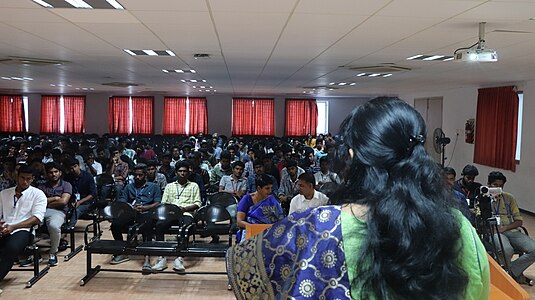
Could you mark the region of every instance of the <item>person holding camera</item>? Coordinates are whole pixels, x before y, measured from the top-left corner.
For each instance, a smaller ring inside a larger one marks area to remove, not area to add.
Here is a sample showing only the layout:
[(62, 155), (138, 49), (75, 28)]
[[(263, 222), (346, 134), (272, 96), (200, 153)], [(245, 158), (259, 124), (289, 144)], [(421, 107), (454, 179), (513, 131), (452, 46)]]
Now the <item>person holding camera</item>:
[[(499, 220), (498, 224), (504, 252), (503, 256), (506, 261), (511, 276), (518, 282), (522, 284), (528, 283), (530, 280), (525, 278), (522, 272), (535, 262), (535, 241), (521, 231), (520, 228), (523, 224), (523, 220), (516, 200), (511, 193), (503, 192), (495, 197), (494, 201), (491, 202), (492, 212)], [(503, 188), (506, 182), (506, 177), (500, 171), (494, 171), (489, 173), (488, 178), (488, 186), (491, 188)], [(511, 259), (515, 250), (523, 252), (523, 255), (511, 262)], [(497, 234), (494, 237), (496, 245), (499, 245)]]
[(479, 175), (478, 169), (474, 165), (468, 164), (463, 169), (461, 174), (461, 178), (454, 182), (453, 188), (458, 191), (464, 194), (466, 199), (470, 201), (469, 203), (470, 207), (473, 207), (475, 198), (479, 193), (479, 188), (481, 187), (481, 183), (475, 182), (475, 178)]

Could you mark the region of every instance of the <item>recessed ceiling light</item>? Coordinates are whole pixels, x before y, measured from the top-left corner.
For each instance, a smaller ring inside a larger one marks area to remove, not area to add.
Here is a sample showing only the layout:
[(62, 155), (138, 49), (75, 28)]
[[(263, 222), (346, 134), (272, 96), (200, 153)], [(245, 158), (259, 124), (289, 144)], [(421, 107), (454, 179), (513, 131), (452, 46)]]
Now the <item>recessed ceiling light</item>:
[(394, 74), (386, 74), (381, 77), (386, 77), (384, 78), (392, 76)]
[(124, 51), (133, 56), (136, 56), (136, 54), (130, 50), (126, 49), (123, 49)]
[(360, 73), (356, 75), (356, 76), (360, 77), (366, 75), (366, 73)]
[(188, 81), (192, 82), (196, 82), (198, 81), (194, 79), (192, 79)]
[(82, 0), (65, 0), (66, 2), (70, 4), (76, 8), (92, 8), (92, 6), (91, 6), (84, 1)]
[(27, 81), (32, 81), (33, 79), (34, 78), (24, 77), (10, 76), (12, 77), (2, 76), (4, 77), (0, 77), (2, 79), (6, 80), (10, 80)]
[(340, 86), (343, 86), (347, 84), (348, 83), (342, 82), (337, 84)]
[(153, 50), (142, 50), (143, 52), (150, 56), (158, 56), (158, 54)]
[(406, 58), (406, 60), (411, 60), (422, 57), (424, 55), (418, 54), (420, 55), (416, 55)]
[(106, 2), (113, 6), (116, 10), (117, 9), (123, 10), (125, 8), (115, 0), (106, 0)]
[(53, 6), (46, 2), (41, 0), (32, 0), (36, 3), (44, 7), (49, 8), (53, 8)]
[(198, 88), (195, 86), (193, 86), (193, 88)]
[(207, 88), (204, 86), (200, 86), (200, 88)]
[(424, 55), (420, 54), (418, 55), (417, 55), (407, 58), (407, 60), (411, 60), (428, 61), (449, 61), (453, 59), (453, 56), (439, 55)]
[(202, 82), (207, 82), (207, 81), (203, 79)]
[(330, 82), (329, 85), (334, 85), (336, 83), (334, 82)]
[(196, 71), (191, 69), (163, 69), (162, 71), (166, 73), (196, 73)]
[(434, 55), (423, 59), (424, 61), (429, 60), (436, 60), (441, 58), (445, 56), (443, 55)]
[(185, 83), (187, 81), (185, 80), (181, 79), (183, 80), (180, 80), (180, 81)]
[(352, 86), (356, 85), (356, 83), (352, 82), (354, 83), (351, 83), (348, 85)]
[(168, 50), (153, 50), (149, 49), (141, 50), (127, 49), (123, 49), (124, 51), (133, 56), (175, 56), (175, 55), (172, 51)]
[(53, 84), (50, 84), (50, 86), (55, 87), (57, 85)]
[(382, 75), (378, 73), (373, 73), (375, 74), (371, 74), (367, 77), (376, 77)]

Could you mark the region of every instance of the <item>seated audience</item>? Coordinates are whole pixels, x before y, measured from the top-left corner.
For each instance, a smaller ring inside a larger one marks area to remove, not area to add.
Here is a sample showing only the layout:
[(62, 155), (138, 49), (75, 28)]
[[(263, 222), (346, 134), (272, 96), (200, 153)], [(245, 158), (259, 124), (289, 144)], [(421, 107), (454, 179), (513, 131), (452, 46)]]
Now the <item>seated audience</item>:
[[(523, 233), (520, 229), (523, 223), (523, 219), (520, 213), (518, 205), (514, 196), (507, 192), (502, 192), (491, 203), (493, 212), (499, 219), (499, 232), (503, 245), (504, 251), (503, 255), (506, 261), (506, 266), (509, 266), (509, 272), (516, 281), (522, 284), (526, 284), (527, 280), (523, 273), (525, 270), (535, 262), (535, 241), (527, 235)], [(504, 174), (498, 171), (494, 171), (488, 174), (488, 187), (503, 188), (507, 180)], [(522, 252), (523, 254), (513, 261), (511, 261), (513, 254), (515, 250)], [(496, 245), (500, 245), (496, 235), (494, 238)]]
[[(171, 149), (169, 165), (170, 166), (174, 168), (176, 163), (181, 160), (181, 154), (180, 147), (176, 146), (173, 146)], [(162, 159), (162, 166), (163, 164), (163, 157)], [(167, 154), (169, 154), (168, 152)]]
[(157, 172), (157, 163), (154, 161), (150, 161), (146, 163), (147, 167), (147, 181), (158, 185), (162, 193), (163, 193), (164, 190), (167, 184), (167, 179), (165, 175), (161, 173)]
[(454, 185), (454, 189), (464, 194), (466, 199), (470, 200), (470, 207), (472, 207), (474, 199), (478, 195), (481, 184), (475, 181), (475, 177), (479, 175), (478, 169), (474, 166), (469, 164), (463, 168), (461, 175), (462, 177), (456, 181), (455, 181)]
[(84, 215), (94, 208), (96, 197), (96, 185), (93, 176), (87, 171), (81, 170), (78, 159), (71, 159), (66, 166), (70, 168), (70, 173), (64, 179), (71, 184), (74, 197), (72, 204), (76, 208), (76, 212), (71, 217), (69, 221), (68, 227), (74, 227), (79, 217)]
[(313, 175), (308, 173), (302, 173), (298, 178), (298, 190), (299, 194), (292, 198), (290, 204), (289, 210), (289, 214), (298, 211), (303, 211), (308, 209), (325, 205), (328, 203), (329, 199), (327, 196), (320, 192), (315, 190), (315, 179)]
[(285, 162), (285, 167), (281, 173), (285, 173), (282, 176), (278, 194), (282, 206), (285, 210), (287, 214), (289, 210), (290, 200), (298, 194), (298, 187), (297, 189), (298, 181), (298, 177), (302, 174), (306, 172), (297, 166), (297, 162), (293, 160), (289, 160)]
[[(256, 177), (260, 175), (261, 174), (265, 174), (263, 161), (260, 159), (256, 159), (254, 162), (254, 173), (250, 175), (247, 179), (247, 188), (246, 192), (248, 193), (252, 193), (256, 191)], [(278, 184), (276, 180), (272, 175), (266, 174), (271, 180), (272, 182), (272, 192), (274, 195), (278, 195)]]
[(453, 197), (458, 205), (457, 209), (458, 208), (468, 220), (472, 221), (472, 216), (470, 212), (467, 199), (464, 194), (454, 189), (454, 185), (456, 176), (456, 171), (451, 167), (444, 167), (443, 172), (449, 189)]
[(256, 192), (247, 194), (238, 202), (237, 223), (241, 229), (237, 235), (237, 241), (244, 241), (246, 234), (245, 229), (247, 224), (272, 224), (284, 218), (284, 213), (279, 203), (272, 193), (272, 181), (270, 177), (265, 174), (261, 174), (256, 177)]
[(341, 184), (341, 181), (339, 177), (336, 173), (330, 171), (330, 159), (326, 156), (324, 156), (320, 158), (320, 171), (314, 173), (314, 177), (316, 182), (316, 188), (320, 188), (326, 183), (331, 183)]
[(5, 189), (0, 192), (0, 283), (11, 269), (16, 258), (22, 253), (30, 241), (32, 233), (30, 230), (31, 226), (37, 225), (44, 220), (47, 203), (47, 199), (44, 193), (40, 190), (30, 185), (33, 179), (32, 169), (28, 166), (21, 166), (18, 171), (15, 178), (16, 182), (16, 186)]
[(331, 199), (342, 206), (325, 206), (292, 215), (252, 238), (236, 245), (227, 251), (227, 262), (230, 284), (238, 299), (271, 298), (322, 299), (488, 299), (490, 287), (489, 269), (486, 252), (473, 227), (458, 211), (449, 206), (450, 193), (446, 190), (440, 168), (427, 153), (424, 146), (426, 130), (424, 120), (412, 106), (399, 99), (378, 98), (356, 108), (343, 122), (340, 129), (341, 141), (335, 159), (348, 168), (337, 170), (346, 183)]
[(245, 195), (247, 187), (247, 182), (242, 176), (244, 168), (244, 163), (240, 161), (234, 161), (231, 166), (232, 168), (232, 175), (226, 175), (221, 178), (219, 185), (219, 192), (226, 192), (231, 194), (239, 199)]
[[(177, 162), (173, 163), (171, 154), (167, 153), (163, 153), (161, 160), (161, 165), (158, 169), (158, 172), (162, 174), (166, 177), (167, 182), (172, 182), (174, 179), (175, 173), (175, 169), (174, 167), (176, 163)], [(180, 156), (179, 159), (180, 161)]]
[[(197, 184), (188, 180), (190, 173), (190, 163), (187, 161), (178, 161), (175, 166), (177, 178), (177, 181), (168, 184), (165, 189), (162, 199), (162, 204), (172, 204), (177, 206), (183, 211), (183, 225), (186, 226), (193, 222), (193, 214), (201, 205), (201, 197), (199, 187)], [(163, 241), (165, 232), (174, 224), (164, 220), (165, 221), (158, 221), (154, 227), (154, 231), (157, 241)], [(160, 256), (152, 267), (152, 271), (161, 271), (167, 268), (167, 262), (166, 257)], [(184, 272), (185, 270), (182, 257), (178, 257), (175, 259), (173, 269), (178, 272)]]
[[(122, 194), (118, 197), (117, 201), (121, 202), (125, 202), (131, 205), (137, 212), (135, 220), (131, 220), (127, 223), (121, 223), (118, 221), (113, 221), (111, 225), (111, 229), (114, 240), (123, 241), (123, 232), (127, 232), (129, 227), (134, 224), (142, 224), (141, 230), (143, 234), (143, 239), (148, 240), (151, 229), (146, 225), (150, 220), (151, 216), (149, 212), (152, 208), (158, 206), (161, 201), (161, 192), (158, 184), (146, 181), (147, 171), (147, 166), (144, 164), (137, 164), (134, 168), (134, 182), (126, 185)], [(129, 257), (125, 255), (113, 255), (110, 264), (119, 264), (128, 261)], [(151, 268), (149, 257), (146, 256), (142, 269), (150, 272)]]
[[(56, 266), (58, 263), (57, 254), (60, 243), (61, 235), (61, 228), (66, 220), (66, 214), (69, 208), (68, 205), (72, 195), (73, 195), (72, 186), (70, 183), (62, 179), (62, 167), (56, 162), (46, 163), (45, 168), (47, 176), (47, 182), (44, 184), (37, 187), (44, 192), (47, 198), (47, 206), (44, 219), (50, 238), (49, 260), (48, 262), (50, 266)], [(31, 258), (21, 262), (21, 266), (31, 265)]]
[(115, 186), (116, 196), (119, 197), (127, 182), (128, 175), (129, 171), (129, 165), (121, 159), (119, 150), (115, 149), (111, 149), (112, 157), (110, 167), (111, 167), (110, 172), (114, 180)]
[(220, 162), (216, 164), (210, 173), (210, 185), (219, 185), (219, 183), (222, 177), (226, 175), (231, 175), (232, 173), (232, 169), (230, 164), (231, 162), (231, 156), (229, 152), (225, 151), (221, 153), (220, 158), (221, 156)]
[(98, 162), (95, 158), (95, 155), (91, 152), (89, 152), (86, 157), (86, 162), (85, 160), (86, 167), (86, 171), (89, 171), (92, 176), (95, 177), (103, 173), (103, 169), (102, 164)]

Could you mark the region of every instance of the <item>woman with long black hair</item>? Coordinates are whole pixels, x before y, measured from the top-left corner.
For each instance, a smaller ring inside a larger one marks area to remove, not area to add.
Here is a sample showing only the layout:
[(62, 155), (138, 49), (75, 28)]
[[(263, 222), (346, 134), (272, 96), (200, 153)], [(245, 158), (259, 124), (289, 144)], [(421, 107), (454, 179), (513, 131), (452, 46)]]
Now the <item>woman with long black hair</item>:
[(424, 147), (426, 128), (422, 117), (407, 102), (394, 98), (377, 98), (357, 108), (345, 119), (340, 128), (340, 142), (335, 155), (335, 168), (345, 181), (333, 196), (334, 205), (292, 214), (263, 233), (238, 245), (227, 253), (230, 280), (238, 299), (248, 299), (262, 297), (269, 299), (303, 298), (318, 299), (350, 298), (357, 299), (487, 299), (489, 292), (489, 269), (485, 251), (475, 231), (461, 213), (455, 209), (438, 166), (427, 154)]

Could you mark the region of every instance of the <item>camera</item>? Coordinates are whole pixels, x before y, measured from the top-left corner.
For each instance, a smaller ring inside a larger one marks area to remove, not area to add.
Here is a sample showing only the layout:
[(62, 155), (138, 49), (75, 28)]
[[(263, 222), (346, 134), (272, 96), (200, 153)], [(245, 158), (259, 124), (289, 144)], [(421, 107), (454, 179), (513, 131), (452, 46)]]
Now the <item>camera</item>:
[(503, 193), (503, 191), (501, 187), (493, 187), (481, 186), (480, 189), (480, 195), (484, 196), (485, 197), (489, 197), (493, 200), (495, 200), (495, 198)]

